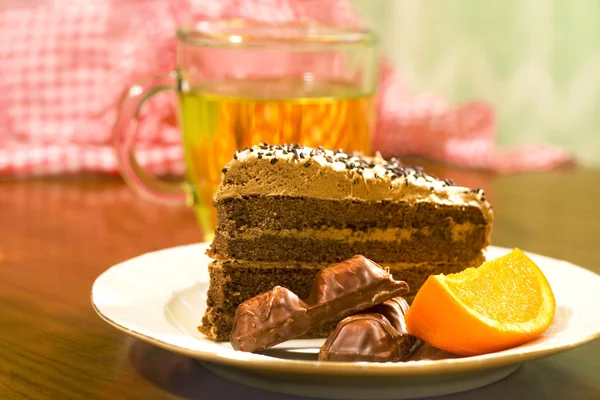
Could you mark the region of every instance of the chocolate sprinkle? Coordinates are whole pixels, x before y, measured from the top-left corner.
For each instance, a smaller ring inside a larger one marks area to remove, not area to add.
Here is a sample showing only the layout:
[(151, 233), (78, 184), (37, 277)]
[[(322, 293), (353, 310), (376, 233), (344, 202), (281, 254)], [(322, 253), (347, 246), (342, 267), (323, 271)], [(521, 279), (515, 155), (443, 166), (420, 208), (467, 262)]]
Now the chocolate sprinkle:
[(293, 160), (295, 161), (299, 160), (299, 156), (298, 151), (296, 147), (292, 147), (291, 151), (293, 152), (294, 156), (293, 155)]
[(270, 160), (270, 164), (274, 165), (275, 164), (279, 161), (278, 160), (277, 158), (273, 158)]
[(304, 165), (304, 167), (308, 168), (312, 163), (313, 162), (309, 159), (306, 163), (302, 164)]

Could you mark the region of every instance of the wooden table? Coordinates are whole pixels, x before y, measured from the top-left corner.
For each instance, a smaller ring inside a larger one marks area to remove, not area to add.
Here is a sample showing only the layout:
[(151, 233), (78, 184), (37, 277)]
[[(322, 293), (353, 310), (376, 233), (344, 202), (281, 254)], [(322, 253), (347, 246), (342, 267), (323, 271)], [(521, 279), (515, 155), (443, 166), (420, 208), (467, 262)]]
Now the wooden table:
[[(113, 264), (148, 251), (198, 241), (199, 233), (190, 210), (158, 206), (137, 198), (116, 178), (77, 177), (58, 179), (0, 182), (0, 399), (210, 399), (233, 398), (256, 399), (300, 399), (246, 387), (216, 377), (194, 360), (162, 350), (132, 339), (104, 323), (95, 315), (90, 303), (90, 288), (95, 278)], [(502, 246), (518, 246), (527, 250), (570, 261), (600, 273), (600, 170), (575, 170), (502, 177), (437, 168), (439, 175), (456, 177), (457, 182), (485, 188), (496, 212), (493, 243)], [(475, 391), (444, 397), (444, 400), (491, 398), (540, 399), (600, 399), (600, 340), (565, 353), (528, 363), (503, 381)]]

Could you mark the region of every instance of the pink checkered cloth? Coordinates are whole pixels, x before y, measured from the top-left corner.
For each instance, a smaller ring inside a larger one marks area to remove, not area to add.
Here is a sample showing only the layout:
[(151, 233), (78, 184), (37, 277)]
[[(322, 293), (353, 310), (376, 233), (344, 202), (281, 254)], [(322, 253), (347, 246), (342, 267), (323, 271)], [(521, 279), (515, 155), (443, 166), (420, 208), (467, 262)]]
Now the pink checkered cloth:
[[(117, 173), (117, 163), (112, 144), (111, 129), (116, 116), (117, 101), (125, 87), (142, 76), (174, 67), (174, 33), (177, 26), (195, 20), (237, 17), (280, 22), (311, 19), (334, 24), (360, 24), (357, 15), (346, 0), (329, 0), (326, 8), (321, 0), (102, 0), (83, 2), (68, 2), (53, 0), (36, 0), (0, 12), (0, 175), (47, 175), (86, 171)], [(392, 68), (384, 67), (379, 94), (378, 121), (373, 141), (374, 148), (386, 156), (417, 155), (436, 161), (502, 172), (510, 172), (551, 168), (570, 161), (570, 155), (561, 149), (541, 147), (512, 150), (499, 150), (495, 144), (494, 110), (487, 104), (477, 101), (456, 108), (434, 94), (409, 94)], [(136, 146), (140, 164), (155, 174), (182, 174), (183, 158), (179, 134), (175, 125), (176, 102), (174, 98), (159, 96), (142, 109)]]

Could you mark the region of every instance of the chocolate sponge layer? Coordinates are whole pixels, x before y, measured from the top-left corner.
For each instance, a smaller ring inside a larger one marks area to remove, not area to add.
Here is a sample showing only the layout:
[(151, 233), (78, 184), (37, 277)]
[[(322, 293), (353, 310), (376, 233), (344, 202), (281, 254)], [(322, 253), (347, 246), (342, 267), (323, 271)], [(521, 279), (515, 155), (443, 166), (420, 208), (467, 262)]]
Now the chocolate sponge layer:
[(270, 230), (318, 228), (325, 226), (330, 228), (364, 230), (371, 228), (388, 228), (392, 227), (405, 228), (418, 228), (447, 225), (451, 222), (459, 224), (470, 222), (475, 225), (489, 225), (480, 208), (475, 206), (460, 206), (419, 202), (411, 204), (406, 202), (348, 200), (331, 200), (305, 197), (269, 196), (254, 195), (242, 197), (222, 199), (215, 204), (217, 210), (218, 226), (222, 231), (251, 228), (270, 229)]
[[(289, 262), (275, 263), (244, 261), (231, 261), (221, 262), (215, 261), (209, 265), (210, 282), (207, 303), (207, 309), (199, 329), (211, 339), (219, 341), (229, 340), (236, 308), (242, 302), (261, 293), (265, 292), (278, 285), (288, 288), (302, 298), (308, 297), (314, 278), (318, 271), (330, 265), (329, 263), (303, 263)], [(458, 272), (468, 267), (479, 266), (483, 261), (483, 257), (480, 252), (476, 257), (471, 260), (456, 263), (418, 264), (395, 263), (381, 265), (389, 267), (395, 279), (405, 281), (409, 284), (410, 290), (406, 297), (411, 299), (430, 274)], [(336, 325), (332, 324), (310, 332), (306, 337), (325, 337)]]
[(457, 262), (463, 260), (467, 261), (479, 254), (487, 239), (486, 227), (479, 226), (473, 228), (466, 236), (465, 240), (453, 241), (449, 230), (436, 230), (427, 234), (413, 234), (410, 240), (404, 240), (396, 242), (372, 240), (362, 241), (353, 241), (304, 237), (283, 236), (274, 234), (266, 234), (251, 238), (229, 238), (219, 232), (216, 233), (209, 255), (217, 260), (238, 260), (282, 262), (293, 260), (300, 262), (341, 262), (359, 253), (379, 263), (392, 262), (409, 262), (413, 263), (434, 262)]

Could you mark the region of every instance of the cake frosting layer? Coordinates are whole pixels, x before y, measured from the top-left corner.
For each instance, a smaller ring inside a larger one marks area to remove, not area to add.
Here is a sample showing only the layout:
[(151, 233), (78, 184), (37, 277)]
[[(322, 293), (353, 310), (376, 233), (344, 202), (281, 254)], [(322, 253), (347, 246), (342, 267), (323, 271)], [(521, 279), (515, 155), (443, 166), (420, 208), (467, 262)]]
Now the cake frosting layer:
[[(234, 231), (227, 234), (228, 238), (234, 238), (244, 240), (254, 240), (266, 236), (277, 236), (288, 239), (296, 239), (309, 238), (317, 240), (341, 240), (349, 243), (370, 241), (373, 242), (390, 242), (401, 243), (405, 241), (416, 240), (423, 237), (431, 236), (435, 233), (442, 234), (441, 231), (436, 232), (436, 229), (428, 226), (418, 228), (371, 228), (364, 230), (329, 228), (283, 229), (279, 230), (273, 229), (251, 228), (238, 231)], [(451, 241), (456, 242), (465, 241), (470, 233), (477, 229), (477, 226), (469, 222), (460, 224), (449, 222), (447, 231), (443, 233), (447, 235)]]
[(277, 196), (306, 197), (341, 200), (358, 199), (365, 201), (401, 201), (409, 203), (424, 202), (457, 206), (467, 206), (480, 208), (487, 220), (492, 220), (492, 211), (483, 191), (454, 185), (451, 181), (438, 179), (423, 172), (422, 168), (403, 166), (399, 160), (394, 159), (386, 160), (379, 156), (369, 157), (354, 153), (293, 145), (275, 145), (262, 144), (235, 153), (234, 158), (222, 169), (222, 182), (214, 197), (215, 202), (225, 199), (254, 195)]

